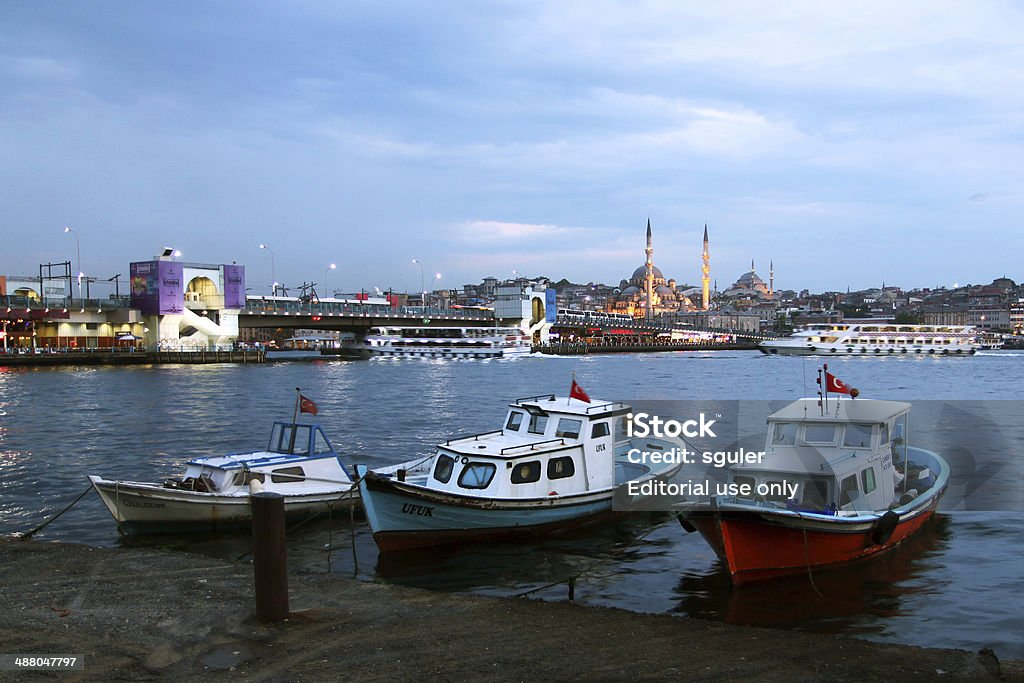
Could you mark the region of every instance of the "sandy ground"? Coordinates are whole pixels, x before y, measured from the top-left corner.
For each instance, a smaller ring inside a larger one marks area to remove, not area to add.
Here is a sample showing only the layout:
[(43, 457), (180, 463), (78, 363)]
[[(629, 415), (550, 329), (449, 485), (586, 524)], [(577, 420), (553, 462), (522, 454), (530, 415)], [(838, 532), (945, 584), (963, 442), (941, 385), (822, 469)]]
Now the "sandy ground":
[(785, 680), (902, 680), (917, 678), (1024, 680), (1024, 663), (960, 651), (877, 644), (848, 638), (733, 626), (685, 618), (528, 600), (458, 596), (318, 574), (293, 574), (289, 579), (290, 618), (282, 622), (262, 625), (254, 616), (252, 564), (160, 550), (93, 548), (71, 544), (0, 540), (0, 654), (75, 654), (85, 657), (83, 672), (0, 672), (0, 680), (59, 678), (63, 680), (140, 680), (202, 677), (286, 681), (355, 680), (506, 680), (510, 681), (674, 679)]

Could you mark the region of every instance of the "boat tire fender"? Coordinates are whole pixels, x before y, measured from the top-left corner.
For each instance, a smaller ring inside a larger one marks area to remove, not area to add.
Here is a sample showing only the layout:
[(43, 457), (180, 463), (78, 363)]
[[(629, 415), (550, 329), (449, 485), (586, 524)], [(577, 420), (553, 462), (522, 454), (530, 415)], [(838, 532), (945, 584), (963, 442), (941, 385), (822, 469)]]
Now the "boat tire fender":
[(678, 515), (678, 520), (683, 529), (688, 533), (693, 533), (698, 530), (687, 520), (681, 515)]
[(875, 524), (871, 533), (871, 540), (874, 545), (884, 545), (891, 537), (899, 522), (899, 514), (891, 510), (886, 511)]

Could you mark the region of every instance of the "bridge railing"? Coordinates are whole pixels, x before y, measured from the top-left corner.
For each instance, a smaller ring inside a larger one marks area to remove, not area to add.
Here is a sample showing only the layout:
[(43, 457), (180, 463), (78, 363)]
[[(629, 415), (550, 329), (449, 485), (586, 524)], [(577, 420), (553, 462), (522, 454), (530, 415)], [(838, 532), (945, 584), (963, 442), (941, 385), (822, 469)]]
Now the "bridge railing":
[(0, 309), (15, 311), (19, 310), (23, 311), (76, 309), (93, 310), (121, 309), (131, 307), (130, 297), (88, 298), (83, 299), (78, 297), (53, 297), (39, 298), (20, 295), (2, 295), (0, 299)]
[(412, 318), (435, 318), (477, 320), (489, 320), (493, 318), (492, 312), (484, 311), (414, 306), (393, 307), (387, 304), (362, 304), (334, 302), (263, 300), (250, 299), (242, 312), (252, 314), (282, 314), (306, 316), (326, 315), (333, 316), (364, 317), (387, 317), (406, 316)]

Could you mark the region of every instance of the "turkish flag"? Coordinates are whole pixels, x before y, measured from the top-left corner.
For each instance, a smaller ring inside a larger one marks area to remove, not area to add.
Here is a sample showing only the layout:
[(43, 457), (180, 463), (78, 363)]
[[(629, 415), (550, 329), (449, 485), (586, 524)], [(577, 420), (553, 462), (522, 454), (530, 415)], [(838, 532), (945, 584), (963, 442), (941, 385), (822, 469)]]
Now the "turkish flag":
[(303, 413), (308, 413), (314, 415), (318, 415), (318, 407), (313, 401), (305, 397), (300, 394), (299, 400), (300, 402), (299, 410)]
[(570, 394), (570, 398), (574, 398), (590, 404), (591, 400), (587, 393), (580, 387), (573, 378)]
[(826, 391), (835, 393), (850, 394), (851, 390), (851, 387), (830, 373), (826, 371)]

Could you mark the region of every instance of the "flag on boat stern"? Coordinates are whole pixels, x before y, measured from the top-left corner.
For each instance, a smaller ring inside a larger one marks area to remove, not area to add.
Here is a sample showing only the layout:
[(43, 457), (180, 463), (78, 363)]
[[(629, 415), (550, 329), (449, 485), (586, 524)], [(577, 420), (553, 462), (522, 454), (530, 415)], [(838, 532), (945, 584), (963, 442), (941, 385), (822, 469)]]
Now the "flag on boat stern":
[(318, 415), (318, 408), (314, 401), (311, 400), (300, 394), (299, 399), (300, 406), (299, 407), (300, 412), (314, 415)]
[(826, 391), (834, 393), (850, 394), (852, 388), (844, 382), (829, 372), (826, 371)]
[(569, 398), (574, 398), (590, 404), (591, 399), (578, 383), (573, 378)]

